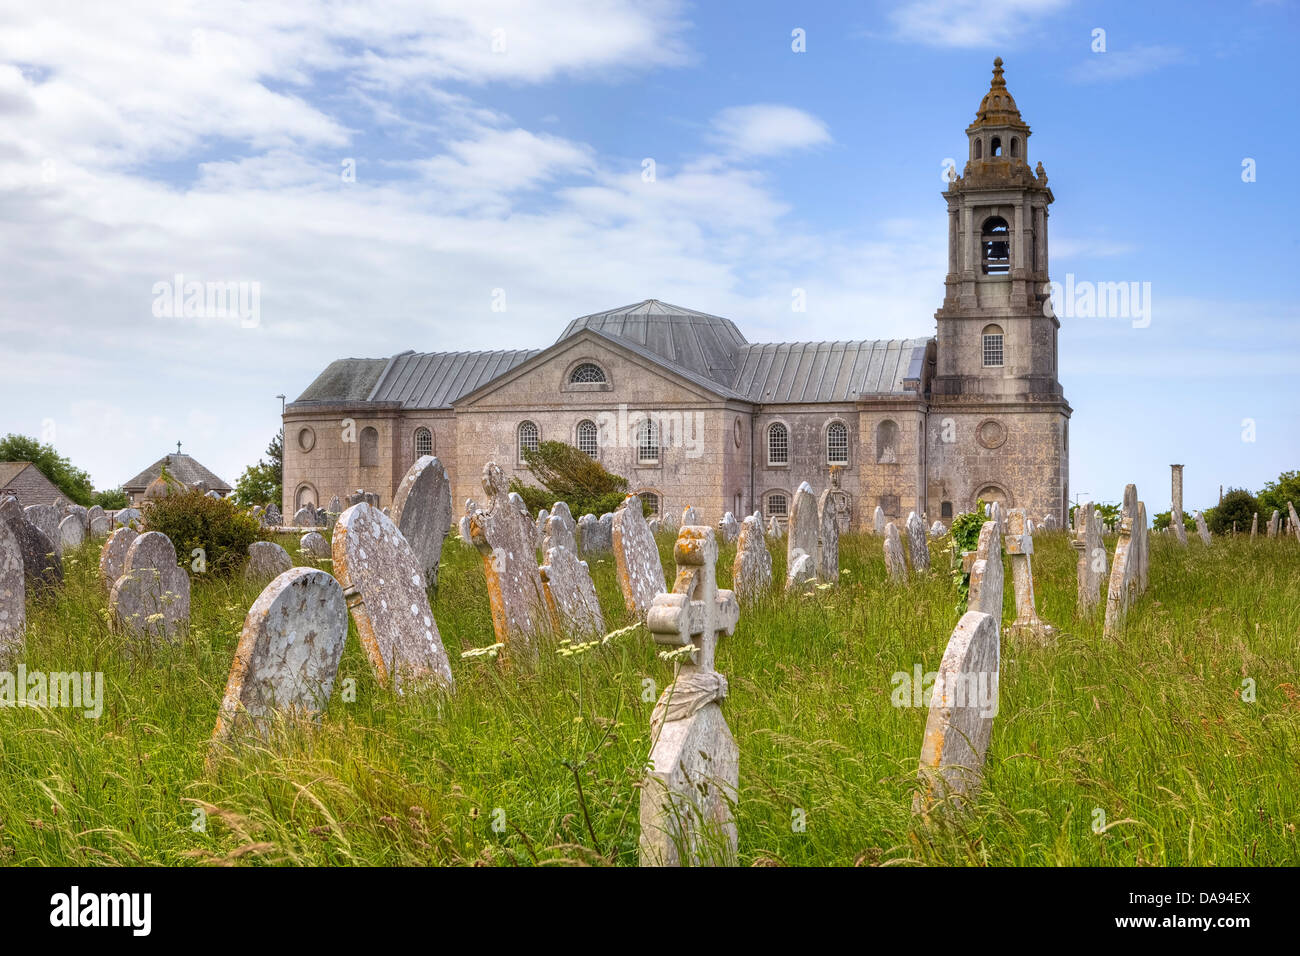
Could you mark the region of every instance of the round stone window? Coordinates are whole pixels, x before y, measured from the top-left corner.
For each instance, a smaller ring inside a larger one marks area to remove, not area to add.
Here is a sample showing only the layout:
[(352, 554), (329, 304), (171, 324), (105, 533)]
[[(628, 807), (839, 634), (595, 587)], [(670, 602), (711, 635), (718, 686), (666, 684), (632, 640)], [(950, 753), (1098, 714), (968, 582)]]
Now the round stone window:
[(1006, 427), (994, 419), (987, 419), (978, 426), (976, 432), (977, 440), (981, 446), (987, 449), (995, 449), (1002, 446), (1006, 440), (1007, 434)]
[(298, 432), (297, 441), (300, 449), (304, 452), (309, 452), (314, 448), (315, 438), (314, 430), (309, 427), (304, 427)]

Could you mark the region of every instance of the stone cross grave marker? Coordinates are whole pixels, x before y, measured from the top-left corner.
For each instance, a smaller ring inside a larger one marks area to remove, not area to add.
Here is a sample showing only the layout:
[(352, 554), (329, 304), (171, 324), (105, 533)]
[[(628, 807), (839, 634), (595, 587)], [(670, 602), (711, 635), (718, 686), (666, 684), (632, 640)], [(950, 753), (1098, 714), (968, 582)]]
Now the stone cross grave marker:
[(740, 533), (737, 553), (733, 568), (734, 589), (740, 603), (749, 604), (770, 593), (773, 582), (772, 559), (764, 538), (761, 521), (757, 516), (749, 516), (744, 519)]
[(818, 501), (818, 535), (816, 569), (819, 580), (824, 583), (839, 584), (839, 493), (831, 488), (823, 492)]
[(452, 503), (450, 479), (440, 460), (431, 454), (420, 457), (405, 474), (395, 493), (391, 510), (391, 519), (404, 536), (422, 567), (427, 585), (436, 591), (437, 587), (439, 563), (452, 518)]
[(364, 502), (347, 508), (338, 518), (332, 540), (333, 567), (356, 626), (358, 635), (378, 681), (401, 692), (414, 685), (434, 684), (449, 692), (455, 688), (448, 658), (429, 604), (420, 561), (394, 523), (378, 509)]
[(892, 522), (888, 522), (885, 527), (883, 549), (887, 571), (894, 581), (906, 584), (908, 580), (908, 573), (900, 536), (896, 525)]
[(655, 597), (666, 590), (665, 578), (657, 544), (644, 518), (641, 498), (629, 494), (612, 518), (612, 534), (617, 576), (627, 609), (640, 619), (645, 620)]
[(226, 739), (247, 720), (260, 733), (273, 710), (312, 719), (327, 707), (347, 636), (347, 607), (342, 588), (332, 576), (318, 568), (296, 567), (281, 574), (264, 589), (248, 611), (235, 653), (212, 740)]
[(722, 865), (735, 863), (737, 855), (737, 831), (732, 809), (738, 793), (738, 750), (719, 704), (727, 696), (727, 679), (715, 670), (716, 644), (721, 636), (733, 634), (740, 614), (733, 592), (717, 588), (716, 569), (718, 549), (712, 528), (703, 526), (682, 527), (675, 546), (677, 574), (672, 593), (658, 594), (648, 616), (647, 625), (656, 643), (678, 648), (693, 647), (692, 656), (681, 664), (673, 683), (663, 692), (652, 713), (650, 766), (641, 792), (639, 858), (642, 866)]
[(906, 526), (908, 541), (908, 548), (913, 574), (927, 572), (930, 568), (930, 556), (924, 520), (913, 510), (908, 516)]
[[(575, 551), (564, 545), (554, 545), (546, 551), (546, 563), (539, 568), (547, 606), (555, 632), (567, 637), (589, 640), (603, 636), (605, 626), (601, 609), (587, 563), (579, 559)], [(552, 514), (550, 520), (555, 523), (557, 516)]]
[(134, 638), (172, 640), (188, 628), (190, 609), (190, 580), (187, 572), (178, 566), (175, 548), (169, 538), (161, 532), (145, 532), (130, 543), (123, 565), (123, 573), (113, 585), (109, 596), (115, 623)]
[(1011, 564), (1016, 607), (1016, 616), (1009, 631), (1010, 636), (1044, 642), (1054, 634), (1054, 628), (1039, 618), (1036, 609), (1032, 572), (1033, 539), (1024, 509), (1011, 509), (1007, 515), (1004, 545)]
[(6, 522), (0, 521), (0, 667), (7, 667), (12, 661), (21, 656), (25, 643), (26, 609), (26, 592), (22, 548), (17, 537)]

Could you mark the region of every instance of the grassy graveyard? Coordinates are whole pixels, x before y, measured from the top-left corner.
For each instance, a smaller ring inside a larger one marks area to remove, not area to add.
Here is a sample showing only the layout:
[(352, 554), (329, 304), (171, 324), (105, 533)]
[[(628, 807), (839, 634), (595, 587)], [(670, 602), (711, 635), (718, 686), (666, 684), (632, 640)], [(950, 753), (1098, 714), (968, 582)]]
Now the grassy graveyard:
[[(841, 586), (743, 608), (737, 633), (720, 644), (718, 666), (731, 685), (723, 708), (740, 749), (739, 841), (745, 865), (1297, 865), (1300, 789), (1294, 786), (1300, 755), (1300, 549), (1293, 540), (1216, 539), (1211, 549), (1153, 536), (1150, 589), (1132, 608), (1122, 640), (1102, 641), (1101, 617), (1075, 622), (1075, 556), (1065, 532), (1038, 534), (1034, 568), (1039, 613), (1063, 631), (1053, 647), (1003, 646), (1001, 692), (982, 792), (970, 812), (924, 823), (910, 813), (926, 709), (892, 706), (893, 674), (935, 670), (959, 615), (946, 555), (932, 542), (937, 570), (902, 587), (887, 583), (880, 538), (854, 534), (841, 539)], [(455, 697), (397, 698), (376, 684), (352, 629), (329, 709), (318, 724), (280, 724), (266, 743), (249, 743), (205, 772), (207, 746), (246, 611), (260, 589), (239, 579), (196, 575), (189, 636), (173, 646), (131, 653), (128, 639), (112, 630), (97, 573), (98, 541), (65, 556), (66, 587), (28, 604), (27, 671), (102, 671), (105, 701), (98, 720), (69, 709), (0, 708), (0, 864), (635, 865), (637, 858), (639, 776), (649, 750), (649, 712), (673, 674), (642, 626), (630, 628), (609, 555), (590, 564), (613, 637), (589, 647), (550, 643), (534, 667), (463, 653), (495, 642), (479, 555), (450, 537), (433, 608), (458, 683)], [(730, 587), (734, 545), (722, 547), (718, 583)], [(671, 585), (672, 540), (659, 542)], [(783, 544), (773, 554), (777, 580), (784, 577)], [(295, 538), (280, 541), (303, 564)], [(1014, 616), (1009, 585), (1005, 619)]]

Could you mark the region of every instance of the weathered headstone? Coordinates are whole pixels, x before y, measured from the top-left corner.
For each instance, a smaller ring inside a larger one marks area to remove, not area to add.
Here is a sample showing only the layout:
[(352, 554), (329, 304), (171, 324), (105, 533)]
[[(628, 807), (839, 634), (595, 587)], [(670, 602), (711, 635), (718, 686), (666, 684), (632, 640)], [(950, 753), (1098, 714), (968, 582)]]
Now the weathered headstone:
[(275, 504), (271, 504), (266, 508), (265, 515), (265, 524), (272, 526), (283, 526), (283, 519), (280, 510)]
[(927, 572), (930, 568), (930, 558), (928, 540), (923, 519), (913, 511), (908, 514), (906, 527), (910, 560), (913, 573), (920, 573)]
[(650, 529), (652, 534), (656, 536), (660, 533), (662, 526), (659, 518), (653, 517), (647, 520), (647, 524)]
[(56, 512), (60, 514), (61, 518), (71, 515), (75, 515), (78, 519), (83, 531), (83, 537), (89, 530), (89, 512), (87, 508), (78, 504), (67, 504), (60, 510), (56, 508)]
[(316, 531), (311, 531), (301, 537), (299, 547), (302, 552), (313, 559), (332, 559), (332, 551), (329, 543), (322, 534)]
[(16, 498), (8, 496), (0, 504), (0, 520), (7, 524), (18, 542), (22, 555), (26, 586), (33, 589), (52, 588), (62, 583), (63, 577), (62, 563), (58, 558), (54, 544), (49, 538), (27, 519)]
[(58, 531), (60, 538), (60, 550), (68, 550), (78, 548), (85, 542), (85, 530), (79, 515), (69, 514), (60, 521)]
[(162, 532), (148, 532), (138, 536), (128, 548), (123, 566), (123, 573), (113, 585), (110, 594), (110, 604), (116, 624), (136, 639), (173, 639), (188, 628), (190, 609), (190, 581), (187, 572), (177, 565), (176, 551), (170, 539)]
[(740, 531), (740, 524), (729, 510), (719, 522), (719, 534), (721, 543), (729, 544), (735, 542), (739, 535)]
[(507, 497), (510, 504), (514, 507), (516, 519), (520, 525), (522, 533), (531, 540), (534, 553), (542, 546), (543, 542), (541, 538), (537, 537), (535, 521), (529, 512), (526, 504), (521, 495), (515, 492), (508, 492)]
[(605, 514), (598, 519), (592, 514), (582, 515), (579, 522), (580, 538), (579, 543), (581, 555), (586, 556), (611, 553), (613, 547), (613, 514)]
[(1211, 546), (1212, 539), (1202, 512), (1198, 510), (1195, 514), (1194, 518), (1198, 535), (1204, 545)]
[(62, 554), (62, 540), (59, 529), (60, 517), (58, 512), (53, 505), (44, 504), (26, 506), (23, 510), (25, 519), (53, 543), (55, 555), (61, 560)]
[(784, 538), (784, 529), (777, 516), (773, 515), (770, 519), (768, 529), (768, 536), (775, 540), (780, 540)]
[(331, 499), (327, 511), (331, 514), (335, 516), (342, 513), (342, 503), (338, 495), (334, 495)]
[(1188, 542), (1183, 517), (1183, 464), (1171, 464), (1171, 515), (1170, 528), (1179, 544), (1186, 546)]
[(1149, 530), (1147, 524), (1147, 516), (1144, 501), (1137, 501), (1132, 533), (1132, 546), (1137, 558), (1135, 578), (1136, 594), (1140, 595), (1146, 591), (1148, 585), (1150, 560), (1149, 541)]
[(249, 558), (245, 566), (244, 573), (245, 580), (259, 584), (267, 583), (293, 567), (293, 560), (285, 549), (275, 542), (267, 541), (258, 541), (251, 544), (248, 549)]
[(0, 667), (7, 667), (9, 663), (21, 656), (25, 642), (26, 608), (26, 588), (21, 544), (7, 522), (0, 521)]
[(534, 521), (511, 500), (504, 472), (493, 461), (484, 467), (482, 484), (487, 497), (487, 507), (475, 511), (469, 518), (470, 541), (479, 552), (482, 560), (497, 641), (505, 645), (510, 654), (530, 659), (537, 653), (536, 640), (548, 627), (546, 606), (536, 555)]
[(97, 505), (88, 510), (88, 520), (89, 524), (88, 533), (93, 540), (101, 540), (108, 537), (112, 528), (112, 521), (103, 510)]
[(738, 548), (733, 568), (734, 591), (741, 604), (748, 604), (770, 593), (773, 582), (772, 558), (765, 541), (761, 521), (755, 516), (745, 517), (739, 536)]
[(427, 585), (436, 591), (439, 565), (444, 545), (452, 521), (452, 503), (450, 479), (440, 460), (434, 456), (426, 455), (419, 458), (405, 474), (394, 495), (391, 518), (406, 539), (421, 564)]
[(472, 499), (466, 499), (464, 513), (459, 522), (458, 528), (461, 539), (467, 544), (471, 543), (471, 537), (469, 529), (469, 520), (471, 515), (478, 510), (478, 505), (476, 501)]
[(906, 584), (908, 580), (908, 573), (900, 536), (896, 525), (892, 522), (888, 522), (885, 529), (883, 548), (886, 566), (891, 579)]
[(401, 692), (413, 686), (432, 682), (451, 692), (455, 686), (447, 657), (428, 600), (421, 563), (395, 524), (378, 509), (364, 502), (346, 509), (338, 518), (332, 540), (333, 567), (357, 628), (358, 635), (378, 681)]
[(1267, 538), (1276, 538), (1279, 536), (1280, 522), (1280, 515), (1278, 510), (1274, 509), (1267, 526)]
[(663, 692), (652, 713), (650, 768), (641, 790), (639, 860), (642, 866), (716, 865), (737, 862), (737, 828), (732, 810), (738, 795), (739, 753), (719, 704), (727, 695), (727, 679), (715, 670), (716, 646), (720, 636), (733, 634), (740, 613), (733, 593), (717, 588), (716, 569), (718, 550), (712, 527), (682, 527), (675, 548), (677, 574), (672, 593), (657, 595), (646, 621), (655, 642), (677, 648), (694, 646), (693, 656), (681, 664), (673, 683)]
[(656, 595), (666, 591), (665, 578), (657, 544), (644, 518), (641, 499), (630, 494), (612, 518), (612, 534), (617, 576), (627, 609), (640, 619), (644, 620)]
[(1287, 504), (1289, 516), (1289, 527), (1296, 539), (1300, 542), (1300, 516), (1299, 518), (1292, 502), (1288, 500)]
[(577, 525), (566, 502), (557, 500), (554, 504), (545, 526), (542, 541), (542, 548), (544, 552), (556, 547), (565, 547), (574, 557), (578, 555), (577, 532)]
[(315, 568), (295, 567), (275, 578), (253, 603), (245, 619), (212, 738), (216, 742), (228, 737), (247, 720), (260, 733), (273, 710), (310, 719), (326, 709), (347, 637), (347, 607), (342, 588), (331, 575)]
[(549, 509), (542, 508), (539, 512), (536, 520), (535, 537), (539, 540), (544, 540), (547, 525), (550, 515)]
[(1259, 513), (1255, 512), (1252, 519), (1250, 537), (1252, 542), (1256, 539), (1258, 530), (1259, 517)]
[(115, 530), (101, 551), (99, 566), (101, 582), (106, 589), (111, 589), (112, 585), (121, 577), (125, 569), (126, 555), (131, 545), (139, 535), (133, 528), (122, 527)]
[(935, 521), (930, 528), (930, 538), (943, 538), (948, 532), (948, 528), (940, 521)]
[(1119, 535), (1112, 564), (1108, 589), (1103, 633), (1105, 637), (1114, 637), (1123, 627), (1128, 609), (1137, 592), (1138, 562), (1134, 557), (1132, 532), (1137, 510), (1137, 497), (1135, 485), (1129, 484), (1125, 490), (1120, 522)]
[(997, 623), (992, 615), (976, 610), (967, 610), (955, 628), (943, 656), (935, 682), (922, 744), (919, 773), (921, 786), (913, 805), (914, 812), (926, 812), (939, 802), (960, 806), (972, 800), (981, 785), (986, 754), (999, 702), (1000, 643)]
[[(579, 560), (575, 551), (564, 545), (554, 545), (546, 550), (546, 563), (539, 568), (545, 597), (553, 628), (560, 635), (590, 639), (604, 634), (603, 616), (587, 563)], [(557, 515), (552, 514), (549, 521), (556, 522)]]
[(683, 510), (680, 527), (693, 526), (701, 524), (697, 510), (693, 506), (689, 506)]
[(1038, 618), (1033, 587), (1032, 566), (1033, 542), (1030, 522), (1023, 509), (1012, 509), (1007, 513), (1006, 530), (1003, 541), (1011, 566), (1016, 608), (1016, 616), (1008, 632), (1010, 636), (1044, 642), (1054, 634), (1055, 628)]
[(1049, 513), (1043, 517), (1042, 526), (1044, 531), (1052, 531), (1057, 530), (1057, 518), (1055, 513)]
[(306, 507), (302, 507), (294, 514), (293, 525), (300, 528), (308, 528), (317, 526), (315, 513), (313, 509)]
[(786, 544), (787, 558), (787, 568), (792, 566), (796, 557), (796, 552), (801, 552), (810, 556), (813, 560), (814, 571), (816, 567), (820, 526), (817, 508), (817, 502), (811, 487), (807, 482), (803, 482), (795, 492), (791, 506)]
[(816, 565), (818, 578), (822, 583), (839, 584), (839, 533), (837, 492), (828, 488), (818, 499), (818, 517), (819, 527)]
[(995, 522), (989, 520), (982, 523), (976, 551), (971, 565), (968, 592), (967, 608), (989, 614), (994, 619), (999, 635), (1001, 628), (1004, 586), (1004, 567), (1002, 559), (1002, 541)]
[(1099, 603), (1102, 583), (1106, 579), (1107, 555), (1102, 538), (1100, 514), (1093, 502), (1089, 501), (1076, 507), (1076, 530), (1072, 545), (1078, 554), (1076, 561), (1077, 593), (1076, 613), (1081, 617), (1089, 616)]
[(882, 507), (878, 505), (874, 510), (873, 521), (873, 530), (876, 535), (883, 535), (886, 531), (886, 518)]

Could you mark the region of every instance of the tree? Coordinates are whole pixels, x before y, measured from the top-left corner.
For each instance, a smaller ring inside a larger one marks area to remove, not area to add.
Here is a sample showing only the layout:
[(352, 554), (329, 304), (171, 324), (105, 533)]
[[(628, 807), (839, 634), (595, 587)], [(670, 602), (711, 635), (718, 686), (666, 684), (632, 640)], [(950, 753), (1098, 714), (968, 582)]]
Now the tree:
[(60, 455), (52, 445), (40, 443), (37, 439), (10, 433), (0, 440), (0, 461), (29, 461), (66, 496), (73, 502), (83, 505), (91, 505), (93, 497), (93, 487), (89, 474), (83, 470), (73, 466), (68, 459)]
[[(1156, 531), (1164, 531), (1170, 527), (1171, 519), (1171, 511), (1166, 511), (1157, 513), (1153, 516), (1152, 525), (1152, 529)], [(1189, 532), (1196, 532), (1194, 516), (1184, 513), (1183, 520), (1185, 530)]]
[(1257, 500), (1262, 522), (1266, 522), (1271, 516), (1273, 510), (1278, 510), (1283, 517), (1288, 514), (1287, 501), (1291, 502), (1300, 511), (1300, 471), (1292, 470), (1283, 472), (1277, 480), (1267, 482), (1257, 496)]
[(1215, 535), (1226, 535), (1232, 533), (1234, 522), (1238, 531), (1248, 531), (1254, 515), (1260, 507), (1256, 498), (1246, 489), (1229, 489), (1224, 495), (1222, 501), (1216, 506), (1207, 510), (1204, 514), (1208, 529)]
[(625, 499), (629, 483), (627, 479), (609, 472), (597, 461), (576, 447), (557, 441), (544, 441), (534, 450), (525, 449), (523, 458), (543, 487), (525, 485), (517, 479), (512, 479), (509, 490), (520, 494), (530, 512), (534, 514), (544, 508), (548, 509), (557, 501), (565, 501), (575, 518), (588, 513), (598, 515), (616, 510)]
[(237, 504), (243, 506), (279, 504), (282, 499), (283, 453), (283, 429), (268, 444), (266, 452), (271, 461), (260, 459), (256, 464), (248, 466), (237, 481), (230, 498)]
[(119, 487), (95, 492), (92, 499), (92, 503), (98, 505), (105, 510), (119, 510), (129, 507), (129, 497), (123, 488)]

